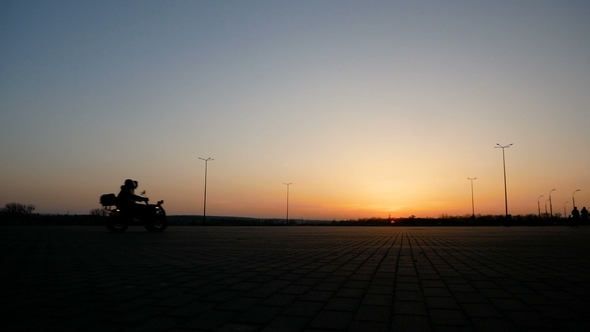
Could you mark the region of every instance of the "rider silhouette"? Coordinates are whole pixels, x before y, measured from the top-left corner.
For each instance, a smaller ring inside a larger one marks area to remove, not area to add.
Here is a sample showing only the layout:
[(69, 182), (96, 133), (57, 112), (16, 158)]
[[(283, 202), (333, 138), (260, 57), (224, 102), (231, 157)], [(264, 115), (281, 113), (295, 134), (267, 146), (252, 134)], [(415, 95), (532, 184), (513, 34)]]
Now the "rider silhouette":
[(136, 204), (136, 202), (148, 202), (149, 198), (135, 195), (134, 191), (137, 187), (137, 182), (130, 179), (127, 179), (121, 187), (119, 194), (117, 195), (118, 203), (117, 207), (126, 213), (134, 215), (141, 211), (144, 205)]
[(579, 225), (580, 213), (576, 206), (575, 205), (571, 213), (573, 221), (573, 225), (574, 227), (578, 227)]
[(581, 217), (583, 226), (584, 225), (586, 225), (588, 221), (588, 211), (585, 206), (584, 206), (581, 211)]

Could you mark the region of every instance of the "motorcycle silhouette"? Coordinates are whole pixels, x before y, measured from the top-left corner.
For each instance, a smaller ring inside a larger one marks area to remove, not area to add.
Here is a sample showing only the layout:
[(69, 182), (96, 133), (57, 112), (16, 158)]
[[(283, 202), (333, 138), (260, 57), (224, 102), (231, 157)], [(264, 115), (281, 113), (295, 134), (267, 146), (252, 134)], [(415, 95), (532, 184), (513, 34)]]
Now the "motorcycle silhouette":
[[(158, 201), (157, 204), (150, 204), (146, 201), (144, 206), (139, 206), (135, 209), (124, 209), (114, 193), (109, 194), (105, 194), (100, 197), (100, 203), (107, 212), (107, 217), (105, 221), (105, 225), (108, 230), (115, 233), (122, 233), (130, 226), (139, 226), (143, 225), (145, 229), (151, 232), (162, 232), (167, 228), (168, 224), (165, 211), (162, 207), (163, 200)], [(144, 191), (142, 195), (146, 192)]]

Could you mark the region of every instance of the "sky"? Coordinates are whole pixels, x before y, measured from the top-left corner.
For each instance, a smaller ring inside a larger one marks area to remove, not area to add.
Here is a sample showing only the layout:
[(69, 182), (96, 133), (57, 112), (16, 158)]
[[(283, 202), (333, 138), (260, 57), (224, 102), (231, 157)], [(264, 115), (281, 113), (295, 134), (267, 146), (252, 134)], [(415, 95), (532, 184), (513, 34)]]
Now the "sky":
[(13, 202), (35, 205), (37, 213), (84, 214), (99, 207), (99, 195), (118, 191), (126, 178), (137, 180), (152, 202), (163, 198), (168, 215), (203, 215), (206, 162), (207, 157), (207, 215), (284, 218), (288, 206), (291, 219), (343, 219), (472, 214), (472, 177), (475, 214), (505, 214), (503, 151), (505, 155), (508, 213), (515, 215), (544, 213), (546, 204), (555, 213), (572, 210), (572, 200), (579, 206), (590, 206), (590, 1), (123, 1), (0, 1), (0, 206)]

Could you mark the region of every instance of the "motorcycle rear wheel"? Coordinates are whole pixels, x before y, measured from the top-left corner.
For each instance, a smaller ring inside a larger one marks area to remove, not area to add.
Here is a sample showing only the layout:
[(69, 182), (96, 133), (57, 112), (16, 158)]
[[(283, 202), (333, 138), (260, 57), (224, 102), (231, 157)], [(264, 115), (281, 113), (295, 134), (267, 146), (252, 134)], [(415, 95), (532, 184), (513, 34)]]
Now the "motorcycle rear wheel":
[(123, 218), (117, 217), (110, 217), (106, 222), (105, 226), (106, 226), (108, 230), (114, 233), (121, 233), (127, 230), (128, 226), (129, 226), (128, 223), (123, 220)]

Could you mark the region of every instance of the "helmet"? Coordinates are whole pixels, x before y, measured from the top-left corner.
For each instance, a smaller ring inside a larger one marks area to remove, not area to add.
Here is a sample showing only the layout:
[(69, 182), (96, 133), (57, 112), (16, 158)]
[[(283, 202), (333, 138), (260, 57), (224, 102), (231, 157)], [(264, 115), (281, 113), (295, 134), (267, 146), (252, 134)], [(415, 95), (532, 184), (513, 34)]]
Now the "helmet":
[(134, 188), (135, 186), (134, 181), (130, 179), (126, 179), (124, 183), (124, 186), (130, 188)]

